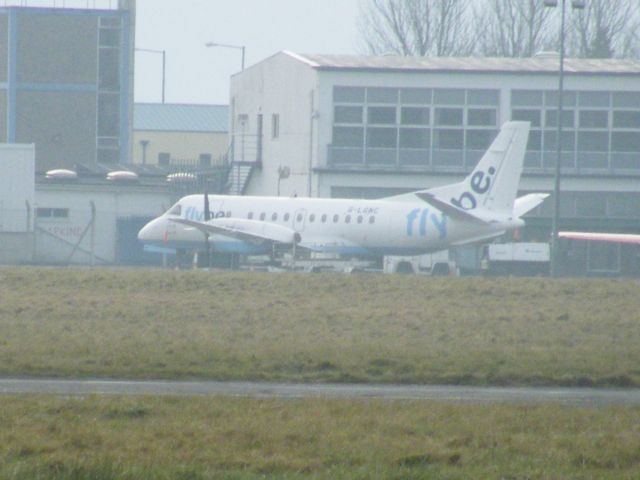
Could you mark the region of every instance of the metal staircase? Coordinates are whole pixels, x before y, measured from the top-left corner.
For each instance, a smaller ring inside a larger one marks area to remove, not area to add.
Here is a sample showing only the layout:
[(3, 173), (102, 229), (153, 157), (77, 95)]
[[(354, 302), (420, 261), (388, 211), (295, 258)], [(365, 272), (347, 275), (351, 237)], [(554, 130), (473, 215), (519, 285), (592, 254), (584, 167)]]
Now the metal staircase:
[(235, 162), (231, 164), (227, 181), (226, 192), (229, 195), (243, 195), (245, 191), (253, 171), (256, 166), (256, 162)]

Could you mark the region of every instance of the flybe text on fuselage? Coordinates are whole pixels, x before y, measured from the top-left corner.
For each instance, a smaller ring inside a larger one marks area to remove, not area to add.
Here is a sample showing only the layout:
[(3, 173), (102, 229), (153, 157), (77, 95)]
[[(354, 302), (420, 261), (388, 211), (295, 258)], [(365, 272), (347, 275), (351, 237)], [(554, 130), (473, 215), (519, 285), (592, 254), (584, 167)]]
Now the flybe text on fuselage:
[(482, 195), (488, 192), (491, 186), (493, 176), (496, 171), (494, 167), (489, 167), (487, 173), (483, 171), (477, 171), (472, 174), (469, 181), (471, 191), (468, 190), (463, 192), (456, 198), (454, 197), (450, 199), (451, 203), (459, 208), (466, 210), (474, 210), (477, 206), (477, 202), (476, 195)]

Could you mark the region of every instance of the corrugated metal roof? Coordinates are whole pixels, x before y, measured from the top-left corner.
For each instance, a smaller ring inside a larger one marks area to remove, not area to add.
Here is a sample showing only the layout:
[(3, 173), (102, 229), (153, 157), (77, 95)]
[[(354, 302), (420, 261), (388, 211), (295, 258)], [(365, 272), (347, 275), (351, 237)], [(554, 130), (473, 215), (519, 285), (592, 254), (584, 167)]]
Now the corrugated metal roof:
[(202, 132), (228, 132), (229, 118), (229, 107), (225, 105), (164, 104), (160, 103), (136, 103), (134, 107), (134, 130), (157, 131)]
[[(296, 54), (285, 52), (292, 57), (304, 62), (317, 69), (358, 70), (391, 70), (414, 71), (463, 71), (486, 72), (510, 72), (553, 73), (557, 72), (559, 65), (558, 56), (544, 56), (528, 58), (465, 57), (416, 57), (394, 56), (325, 55), (315, 54)], [(564, 68), (566, 73), (599, 74), (640, 74), (640, 61), (624, 59), (597, 59), (567, 58), (564, 62)]]

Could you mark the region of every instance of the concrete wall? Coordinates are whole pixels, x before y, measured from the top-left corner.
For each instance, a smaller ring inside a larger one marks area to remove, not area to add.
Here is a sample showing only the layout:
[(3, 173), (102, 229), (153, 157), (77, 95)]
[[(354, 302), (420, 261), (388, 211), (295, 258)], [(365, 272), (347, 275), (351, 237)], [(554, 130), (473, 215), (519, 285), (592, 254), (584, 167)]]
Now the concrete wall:
[(0, 146), (0, 232), (8, 232), (15, 233), (32, 231), (32, 220), (27, 214), (28, 208), (33, 208), (35, 199), (34, 186), (35, 150), (33, 145), (4, 144)]
[[(278, 191), (278, 168), (287, 166), (291, 172), (289, 178), (280, 180), (280, 195), (285, 196), (306, 196), (310, 194), (309, 175), (316, 122), (313, 114), (317, 100), (317, 76), (315, 71), (299, 61), (284, 53), (278, 54), (233, 76), (231, 82), (231, 106), (232, 126), (231, 131), (237, 140), (241, 136), (242, 128), (238, 121), (239, 115), (247, 115), (247, 123), (243, 128), (249, 139), (257, 134), (258, 115), (262, 115), (263, 129), (263, 145), (262, 168), (255, 171), (247, 191), (247, 195), (276, 195)], [(279, 119), (279, 134), (277, 138), (272, 137), (272, 121), (275, 114)]]
[[(59, 209), (61, 216), (40, 216), (36, 217), (35, 262), (59, 263), (68, 261), (75, 264), (86, 264), (90, 262), (92, 250), (97, 264), (112, 263), (116, 261), (117, 220), (130, 217), (155, 217), (162, 213), (171, 205), (172, 201), (169, 194), (159, 190), (145, 187), (106, 185), (66, 185), (44, 184), (38, 186), (36, 197), (36, 208), (41, 209)], [(91, 221), (91, 201), (95, 206), (95, 224), (93, 249), (91, 239), (91, 231), (87, 229)], [(69, 258), (75, 244), (79, 245), (73, 256)]]

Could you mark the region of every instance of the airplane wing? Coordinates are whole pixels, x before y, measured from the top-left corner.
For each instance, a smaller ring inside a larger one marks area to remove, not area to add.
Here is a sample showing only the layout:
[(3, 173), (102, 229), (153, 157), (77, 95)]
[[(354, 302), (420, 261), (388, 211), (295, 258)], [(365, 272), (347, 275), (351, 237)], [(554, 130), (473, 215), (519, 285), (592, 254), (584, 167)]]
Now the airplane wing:
[(615, 243), (634, 244), (640, 244), (640, 234), (603, 233), (595, 232), (578, 232), (562, 231), (557, 233), (560, 238), (564, 238), (578, 240), (598, 241)]
[(179, 218), (171, 220), (178, 223), (196, 228), (204, 233), (221, 235), (233, 238), (250, 243), (259, 244), (266, 242), (272, 242), (282, 244), (297, 244), (300, 240), (300, 235), (292, 229), (283, 226), (260, 221), (228, 218), (221, 218), (212, 220), (208, 222), (201, 222)]

